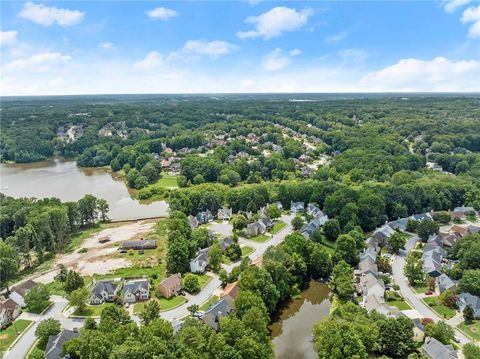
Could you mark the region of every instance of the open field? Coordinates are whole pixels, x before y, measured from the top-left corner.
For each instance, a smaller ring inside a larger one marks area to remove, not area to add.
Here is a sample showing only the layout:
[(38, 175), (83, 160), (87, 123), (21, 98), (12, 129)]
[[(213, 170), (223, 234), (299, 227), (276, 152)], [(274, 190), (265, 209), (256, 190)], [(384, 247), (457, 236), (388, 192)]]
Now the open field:
[(0, 351), (6, 351), (18, 336), (20, 336), (33, 321), (28, 320), (20, 319), (15, 320), (10, 326), (3, 330), (0, 330)]

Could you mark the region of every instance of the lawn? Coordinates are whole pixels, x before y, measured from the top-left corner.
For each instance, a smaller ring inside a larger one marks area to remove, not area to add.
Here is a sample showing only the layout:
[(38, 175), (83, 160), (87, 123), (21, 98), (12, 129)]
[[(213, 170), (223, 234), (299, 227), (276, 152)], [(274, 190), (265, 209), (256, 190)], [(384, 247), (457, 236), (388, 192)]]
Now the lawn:
[(287, 224), (285, 222), (279, 221), (275, 223), (274, 224), (271, 230), (269, 231), (273, 234), (275, 234), (277, 233), (287, 226)]
[(219, 300), (219, 297), (215, 295), (212, 295), (208, 300), (208, 301), (201, 305), (199, 308), (200, 311), (206, 311), (208, 308)]
[(447, 307), (441, 304), (438, 298), (439, 297), (428, 297), (423, 299), (439, 316), (444, 318), (449, 319), (455, 316), (456, 312), (455, 310)]
[(100, 317), (101, 313), (106, 307), (114, 305), (110, 303), (103, 303), (105, 304), (95, 305), (88, 305), (82, 310), (81, 311), (77, 308), (72, 314), (72, 316), (91, 317)]
[[(166, 311), (172, 309), (181, 305), (185, 303), (186, 301), (185, 297), (179, 296), (174, 296), (168, 299), (164, 298), (163, 297), (158, 300), (160, 305), (160, 310), (162, 311)], [(134, 306), (134, 313), (137, 314), (141, 313), (148, 302), (142, 302), (140, 303), (135, 303)], [(152, 299), (155, 300), (157, 299)]]
[(198, 275), (200, 287), (202, 290), (208, 283), (213, 278), (205, 274), (202, 275)]
[(15, 320), (10, 326), (3, 330), (0, 330), (0, 352), (6, 351), (18, 336), (20, 336), (32, 322), (32, 321), (20, 319)]
[(242, 253), (242, 257), (245, 257), (249, 255), (254, 252), (254, 248), (249, 246), (243, 246), (242, 248), (241, 246)]
[(162, 173), (162, 176), (155, 184), (161, 187), (173, 189), (176, 188), (178, 188), (177, 177), (176, 175), (171, 175), (164, 173)]
[(460, 329), (464, 331), (464, 332), (475, 340), (480, 342), (480, 320), (475, 320), (473, 323), (468, 325), (464, 322), (462, 322), (459, 326)]
[(397, 307), (400, 311), (405, 310), (413, 309), (403, 300), (397, 300), (395, 301), (388, 301), (387, 304), (391, 306)]
[(414, 289), (416, 293), (424, 293), (428, 291), (430, 289), (427, 286), (423, 285), (417, 285), (412, 288)]
[(248, 240), (261, 243), (265, 242), (271, 239), (272, 238), (264, 234), (261, 234), (256, 236), (248, 238)]
[(66, 252), (72, 252), (76, 249), (81, 246), (84, 240), (97, 233), (104, 229), (117, 227), (126, 223), (124, 222), (118, 222), (110, 223), (98, 223), (91, 227), (78, 232), (71, 237), (71, 242), (67, 248)]

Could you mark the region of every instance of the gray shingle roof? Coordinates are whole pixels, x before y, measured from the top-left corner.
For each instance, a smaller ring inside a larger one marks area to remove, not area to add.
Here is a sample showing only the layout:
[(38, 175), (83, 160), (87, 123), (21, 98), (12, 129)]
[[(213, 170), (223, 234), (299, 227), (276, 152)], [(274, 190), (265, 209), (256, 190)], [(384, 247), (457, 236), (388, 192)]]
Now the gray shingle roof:
[(457, 354), (451, 345), (445, 345), (439, 341), (434, 338), (426, 338), (425, 342), (422, 347), (424, 354), (428, 357), (432, 359), (448, 359), (457, 358)]

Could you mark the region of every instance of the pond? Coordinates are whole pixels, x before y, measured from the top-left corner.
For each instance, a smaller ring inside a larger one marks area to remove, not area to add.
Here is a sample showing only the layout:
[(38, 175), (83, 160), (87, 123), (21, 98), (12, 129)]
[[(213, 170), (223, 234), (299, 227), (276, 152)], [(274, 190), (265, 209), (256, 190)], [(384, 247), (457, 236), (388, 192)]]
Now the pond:
[(329, 297), (330, 291), (327, 285), (316, 281), (311, 281), (309, 287), (302, 292), (300, 297), (292, 300), (279, 310), (270, 327), (271, 337), (275, 352), (275, 358), (280, 359), (312, 359), (317, 357), (313, 349), (312, 336), (312, 331), (314, 324), (329, 314), (330, 305), (331, 303)]
[(91, 194), (97, 197), (106, 199), (110, 207), (109, 217), (113, 220), (132, 219), (165, 216), (168, 210), (168, 203), (161, 201), (150, 203), (142, 203), (132, 197), (134, 192), (128, 190), (123, 180), (105, 168), (83, 168), (77, 167), (75, 161), (55, 159), (41, 162), (22, 164), (0, 164), (0, 192), (13, 197), (34, 197), (39, 198), (56, 197), (63, 201), (77, 201), (86, 194)]

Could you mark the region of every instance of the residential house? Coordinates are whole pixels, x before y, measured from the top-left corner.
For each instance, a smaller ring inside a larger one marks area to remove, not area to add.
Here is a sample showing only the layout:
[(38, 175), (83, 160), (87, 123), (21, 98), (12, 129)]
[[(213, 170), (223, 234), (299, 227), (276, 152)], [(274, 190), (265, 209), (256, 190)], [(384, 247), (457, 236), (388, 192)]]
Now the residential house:
[(22, 308), (26, 307), (25, 299), (25, 295), (32, 289), (36, 287), (38, 284), (32, 280), (27, 280), (22, 283), (12, 288), (11, 289), (9, 297), (11, 299)]
[(217, 217), (220, 220), (224, 220), (228, 221), (231, 219), (232, 215), (232, 209), (230, 208), (222, 208), (218, 210)]
[(399, 218), (399, 219), (387, 223), (392, 229), (402, 231), (402, 232), (406, 231), (407, 224), (408, 222), (408, 218)]
[(373, 236), (368, 238), (367, 238), (365, 242), (367, 248), (371, 248), (377, 252), (378, 253), (380, 249), (378, 238)]
[(257, 221), (247, 225), (246, 232), (249, 237), (253, 237), (258, 235), (263, 234), (266, 232), (266, 227), (261, 221)]
[(412, 215), (409, 219), (412, 219), (419, 222), (425, 220), (433, 220), (432, 216), (428, 213), (424, 213), (420, 214), (416, 214)]
[(198, 228), (199, 224), (197, 218), (195, 216), (189, 215), (188, 217), (188, 221), (191, 228), (193, 229)]
[(378, 268), (376, 263), (369, 257), (367, 257), (359, 262), (359, 268), (357, 271), (358, 274), (362, 276), (369, 274), (373, 274), (376, 278), (378, 275)]
[(369, 273), (360, 278), (360, 282), (363, 288), (363, 292), (365, 296), (371, 295), (375, 295), (381, 298), (385, 297), (384, 296), (385, 290), (385, 286), (383, 280), (379, 279), (374, 275), (370, 273)]
[(208, 264), (208, 252), (209, 248), (204, 248), (206, 249), (199, 250), (199, 251), (196, 257), (191, 261), (190, 262), (190, 271), (194, 273), (204, 273)]
[(455, 221), (461, 221), (466, 219), (466, 215), (462, 212), (456, 211), (449, 211), (449, 213), (451, 220)]
[(148, 279), (136, 279), (125, 282), (124, 286), (124, 290), (123, 299), (124, 303), (134, 303), (139, 301), (148, 300), (150, 297), (150, 284)]
[(157, 247), (157, 241), (155, 240), (129, 240), (123, 242), (121, 247), (119, 249), (123, 250), (123, 251), (132, 249), (133, 250), (137, 250), (156, 249)]
[(230, 304), (235, 300), (236, 300), (239, 294), (239, 288), (236, 281), (232, 283), (228, 283), (225, 287), (220, 297), (225, 299), (230, 302)]
[(446, 247), (453, 248), (456, 243), (462, 238), (460, 236), (459, 238), (456, 234), (452, 233), (443, 238), (443, 245)]
[(465, 228), (458, 225), (454, 225), (450, 228), (450, 232), (455, 234), (459, 237), (461, 238), (465, 237), (468, 233), (468, 230)]
[(0, 301), (0, 328), (3, 328), (12, 322), (19, 316), (21, 312), (21, 308), (15, 301), (10, 298)]
[(422, 346), (422, 354), (426, 357), (430, 359), (453, 359), (458, 358), (457, 353), (454, 349), (452, 345), (445, 345), (436, 339), (434, 338), (427, 337), (424, 344)]
[(480, 226), (472, 225), (468, 225), (467, 230), (469, 234), (475, 234), (480, 232)]
[(168, 169), (170, 168), (170, 164), (171, 164), (169, 159), (167, 158), (166, 158), (161, 161), (161, 165), (162, 169)]
[(375, 262), (377, 257), (377, 253), (373, 247), (366, 247), (368, 248), (364, 249), (362, 253), (360, 253), (360, 261), (367, 259), (365, 258), (369, 258), (374, 262)]
[(480, 297), (473, 295), (469, 293), (462, 293), (458, 295), (457, 296), (457, 305), (459, 309), (460, 313), (461, 311), (462, 313), (466, 306), (470, 306), (473, 309), (475, 318), (480, 318)]
[(376, 295), (367, 295), (361, 305), (369, 312), (374, 310), (384, 315), (389, 316), (398, 316), (399, 312), (398, 308), (390, 306), (385, 302), (383, 298)]
[(456, 283), (445, 274), (441, 274), (441, 275), (437, 277), (437, 287), (440, 293), (442, 293), (446, 290), (450, 290), (455, 291), (456, 287)]
[(300, 233), (305, 236), (303, 237), (309, 238), (315, 230), (319, 229), (322, 225), (323, 226), (328, 219), (328, 216), (324, 215), (322, 211), (319, 210), (316, 215), (308, 224), (304, 225), (300, 231)]
[(425, 273), (432, 277), (438, 277), (442, 274), (441, 271), (441, 263), (442, 255), (439, 253), (433, 250), (426, 252), (422, 255), (423, 263), (423, 269)]
[(214, 218), (210, 210), (205, 210), (207, 211), (199, 212), (196, 216), (196, 218), (199, 224), (199, 225), (204, 224), (206, 224), (211, 222), (215, 219)]
[(372, 237), (376, 238), (379, 245), (384, 247), (387, 243), (389, 238), (396, 232), (394, 229), (387, 225), (383, 225), (382, 227), (376, 229), (373, 234)]
[(231, 237), (226, 237), (221, 239), (220, 239), (218, 243), (223, 253), (225, 253), (228, 248), (235, 243), (234, 239)]
[(229, 301), (224, 298), (218, 301), (214, 304), (206, 311), (202, 317), (202, 320), (213, 329), (217, 331), (219, 328), (219, 324), (220, 318), (226, 316), (230, 313), (232, 309), (230, 305)]
[(296, 213), (303, 212), (304, 210), (304, 202), (293, 202), (292, 200), (290, 209), (291, 213)]
[(456, 207), (454, 208), (454, 212), (461, 212), (465, 214), (466, 215), (468, 215), (472, 213), (476, 213), (475, 209), (473, 207), (469, 206), (462, 206), (460, 207)]
[(309, 203), (307, 207), (307, 213), (309, 216), (316, 217), (317, 214), (321, 211), (316, 204), (310, 203)]
[(273, 227), (273, 223), (271, 219), (268, 217), (264, 217), (259, 220), (265, 227), (267, 231)]
[(73, 331), (64, 329), (58, 334), (49, 336), (48, 341), (46, 345), (44, 359), (61, 359), (70, 358), (70, 356), (62, 356), (63, 348), (63, 344), (67, 341), (77, 338), (81, 334), (79, 334), (78, 330), (74, 329)]
[(158, 287), (159, 291), (162, 295), (164, 297), (168, 299), (177, 294), (182, 288), (182, 280), (181, 275), (182, 274), (178, 273), (172, 275), (165, 279), (160, 283)]
[(118, 294), (121, 288), (121, 284), (113, 281), (99, 281), (95, 282), (90, 295), (89, 302), (90, 304), (95, 305), (102, 304), (109, 301), (113, 301)]

